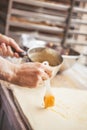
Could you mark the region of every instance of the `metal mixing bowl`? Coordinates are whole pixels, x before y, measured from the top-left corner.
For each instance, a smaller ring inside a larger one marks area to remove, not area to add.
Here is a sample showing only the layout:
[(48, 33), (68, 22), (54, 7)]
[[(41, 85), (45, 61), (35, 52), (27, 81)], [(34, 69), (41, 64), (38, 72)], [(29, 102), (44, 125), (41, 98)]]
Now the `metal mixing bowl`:
[(60, 69), (63, 63), (63, 59), (61, 55), (60, 55), (54, 50), (49, 48), (43, 47), (37, 47), (35, 48), (29, 49), (28, 51), (28, 55), (29, 59), (33, 62), (37, 62), (44, 63), (42, 62), (47, 61), (49, 64), (53, 69), (53, 75), (52, 76), (53, 78)]

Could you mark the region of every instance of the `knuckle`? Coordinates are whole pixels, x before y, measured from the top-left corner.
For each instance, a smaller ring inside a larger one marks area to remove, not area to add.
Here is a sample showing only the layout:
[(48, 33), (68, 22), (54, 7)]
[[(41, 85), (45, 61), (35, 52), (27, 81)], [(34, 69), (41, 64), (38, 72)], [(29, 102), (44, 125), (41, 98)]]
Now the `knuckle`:
[(36, 66), (39, 68), (43, 67), (42, 66), (42, 64), (38, 62), (36, 62)]
[(37, 76), (41, 75), (42, 70), (39, 68), (38, 67), (35, 71), (35, 72)]
[(36, 81), (37, 83), (40, 79), (40, 75), (38, 73), (36, 76)]

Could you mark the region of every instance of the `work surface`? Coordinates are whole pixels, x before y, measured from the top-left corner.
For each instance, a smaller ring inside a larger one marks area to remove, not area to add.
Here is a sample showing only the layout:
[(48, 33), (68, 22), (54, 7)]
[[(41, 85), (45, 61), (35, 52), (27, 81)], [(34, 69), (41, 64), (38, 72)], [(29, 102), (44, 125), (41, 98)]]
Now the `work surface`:
[(24, 114), (30, 123), (33, 130), (59, 130), (87, 130), (87, 84), (87, 68), (77, 63), (73, 66), (73, 67), (59, 74), (51, 81), (52, 87), (52, 91), (55, 97), (55, 105), (56, 106), (45, 109), (43, 103), (43, 99), (45, 91), (45, 87), (39, 87), (34, 89), (24, 88), (18, 87), (20, 86), (10, 85), (10, 86), (12, 89), (13, 93), (19, 104)]

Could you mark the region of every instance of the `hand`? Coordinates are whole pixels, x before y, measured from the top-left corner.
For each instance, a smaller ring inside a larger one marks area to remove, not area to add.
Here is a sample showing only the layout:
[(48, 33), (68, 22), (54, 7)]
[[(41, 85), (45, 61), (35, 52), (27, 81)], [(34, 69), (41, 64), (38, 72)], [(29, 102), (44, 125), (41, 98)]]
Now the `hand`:
[(52, 68), (49, 66), (44, 65), (40, 63), (34, 63), (36, 62), (29, 63), (17, 64), (19, 65), (15, 64), (14, 64), (1, 57), (0, 58), (0, 79), (7, 81), (11, 83), (16, 84), (22, 86), (33, 87), (37, 87), (39, 85), (43, 84), (44, 80), (46, 80), (50, 77), (52, 76)]
[(39, 85), (42, 85), (44, 81), (45, 80), (46, 80), (50, 77), (52, 76), (52, 72), (51, 67), (43, 65), (44, 64), (38, 63), (23, 63), (25, 64), (21, 64), (15, 67), (15, 71), (14, 75), (11, 80), (13, 83), (23, 86), (36, 87)]
[[(18, 53), (17, 52), (23, 52), (23, 51), (18, 45), (15, 40), (11, 38), (4, 35), (0, 34), (0, 54), (3, 56), (9, 56), (14, 57), (12, 56), (19, 57)], [(17, 51), (15, 52), (13, 52), (12, 49), (13, 48)], [(12, 48), (11, 49), (11, 47), (12, 47)]]

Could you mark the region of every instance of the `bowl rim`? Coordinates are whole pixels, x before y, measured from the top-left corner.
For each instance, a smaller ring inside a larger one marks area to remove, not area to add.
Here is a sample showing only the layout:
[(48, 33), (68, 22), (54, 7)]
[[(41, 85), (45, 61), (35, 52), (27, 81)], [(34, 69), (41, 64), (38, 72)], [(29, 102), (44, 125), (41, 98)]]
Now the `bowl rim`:
[(80, 55), (62, 55), (63, 58), (71, 59), (75, 59), (80, 57)]
[(63, 60), (62, 54), (61, 56), (58, 52), (51, 48), (43, 47), (35, 47), (28, 49), (27, 53), (30, 60), (31, 59), (32, 63), (33, 62), (31, 58), (30, 59), (30, 52), (36, 49), (43, 49), (41, 50), (46, 49), (48, 49), (52, 51), (53, 53), (54, 51), (59, 58), (60, 56), (60, 64), (58, 65), (61, 65), (62, 64), (64, 59)]

